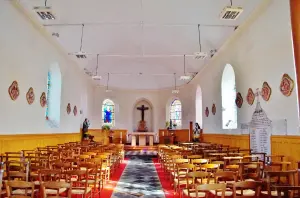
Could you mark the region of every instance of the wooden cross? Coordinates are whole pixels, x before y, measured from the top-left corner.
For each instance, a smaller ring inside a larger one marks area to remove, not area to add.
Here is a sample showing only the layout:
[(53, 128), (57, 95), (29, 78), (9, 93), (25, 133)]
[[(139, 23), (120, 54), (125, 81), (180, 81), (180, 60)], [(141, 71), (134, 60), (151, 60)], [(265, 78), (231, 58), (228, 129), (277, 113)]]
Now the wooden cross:
[(144, 111), (149, 109), (149, 108), (144, 106), (143, 104), (141, 107), (137, 107), (137, 109), (141, 111), (142, 122), (143, 120), (144, 122)]

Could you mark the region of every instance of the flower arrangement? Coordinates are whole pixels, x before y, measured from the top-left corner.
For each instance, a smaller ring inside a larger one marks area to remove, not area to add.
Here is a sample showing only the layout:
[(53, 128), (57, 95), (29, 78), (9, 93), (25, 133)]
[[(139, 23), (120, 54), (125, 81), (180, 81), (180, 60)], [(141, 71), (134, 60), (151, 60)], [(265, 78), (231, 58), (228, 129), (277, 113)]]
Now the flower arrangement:
[(103, 125), (102, 128), (103, 131), (108, 131), (112, 128), (108, 125)]

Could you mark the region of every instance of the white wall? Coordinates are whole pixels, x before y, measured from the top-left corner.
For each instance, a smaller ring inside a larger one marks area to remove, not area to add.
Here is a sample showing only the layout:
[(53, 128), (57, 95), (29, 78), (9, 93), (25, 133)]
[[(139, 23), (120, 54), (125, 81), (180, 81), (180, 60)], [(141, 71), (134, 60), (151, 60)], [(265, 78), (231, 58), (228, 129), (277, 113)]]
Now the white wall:
[[(81, 122), (84, 117), (88, 117), (93, 107), (87, 104), (93, 104), (93, 89), (90, 83), (86, 79), (75, 63), (69, 60), (67, 56), (59, 51), (55, 45), (31, 22), (8, 1), (0, 1), (0, 25), (1, 29), (0, 44), (0, 91), (1, 95), (0, 110), (0, 134), (16, 134), (49, 133), (58, 133), (79, 132)], [(58, 63), (60, 67), (62, 78), (61, 107), (61, 116), (60, 127), (56, 129), (49, 128), (46, 123), (45, 118), (45, 112), (46, 108), (41, 107), (39, 101), (41, 93), (47, 91), (47, 73), (50, 65), (54, 63)], [(20, 91), (20, 96), (16, 101), (12, 101), (8, 94), (8, 88), (14, 80), (18, 80)], [(35, 100), (32, 105), (28, 105), (26, 98), (26, 93), (29, 87), (33, 87), (35, 94)], [(76, 117), (72, 114), (68, 115), (65, 110), (69, 102), (73, 108), (77, 104), (78, 114)], [(79, 114), (80, 109), (83, 109), (84, 114)]]
[[(196, 78), (191, 84), (191, 88), (196, 94), (196, 87), (199, 83), (202, 89), (203, 101), (203, 112), (207, 105), (210, 110), (210, 114), (208, 118), (204, 117), (204, 133), (240, 133), (240, 130), (222, 130), (221, 100), (221, 82), (223, 69), (227, 63), (231, 64), (235, 70), (237, 91), (242, 93), (244, 101), (242, 108), (238, 110), (238, 124), (250, 122), (252, 115), (254, 111), (256, 102), (251, 107), (246, 101), (246, 97), (248, 88), (252, 88), (255, 92), (255, 88), (261, 88), (264, 81), (268, 82), (272, 89), (271, 99), (267, 102), (261, 99), (261, 105), (271, 120), (287, 119), (287, 131), (288, 135), (299, 135), (298, 130), (299, 122), (298, 116), (297, 89), (296, 87), (290, 97), (283, 96), (279, 89), (281, 78), (284, 73), (289, 74), (296, 83), (291, 35), (291, 29), (289, 7), (289, 1), (276, 0), (272, 0), (267, 9), (249, 26), (236, 31), (234, 37), (218, 54)], [(217, 108), (217, 112), (215, 116), (211, 116), (211, 108), (214, 102)], [(194, 103), (190, 103), (191, 111)]]

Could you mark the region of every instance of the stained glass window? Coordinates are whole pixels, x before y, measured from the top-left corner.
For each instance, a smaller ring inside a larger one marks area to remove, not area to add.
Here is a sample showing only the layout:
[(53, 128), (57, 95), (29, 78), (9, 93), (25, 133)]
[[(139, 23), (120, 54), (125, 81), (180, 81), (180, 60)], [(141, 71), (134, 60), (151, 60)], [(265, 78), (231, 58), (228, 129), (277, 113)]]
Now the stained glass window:
[(108, 99), (107, 99), (103, 101), (102, 108), (102, 115), (103, 125), (107, 125), (114, 126), (115, 119), (114, 118), (114, 114), (115, 106), (113, 102), (114, 101), (112, 101)]
[(182, 106), (180, 100), (176, 99), (171, 103), (170, 112), (170, 119), (172, 120), (172, 124), (176, 123), (177, 126), (181, 126), (182, 122), (181, 124), (182, 116)]
[(60, 123), (60, 116), (61, 96), (61, 75), (59, 67), (56, 63), (50, 67), (50, 68), (47, 74), (47, 97), (46, 95), (47, 101), (46, 111), (45, 114), (46, 120), (48, 124), (51, 128), (58, 128)]

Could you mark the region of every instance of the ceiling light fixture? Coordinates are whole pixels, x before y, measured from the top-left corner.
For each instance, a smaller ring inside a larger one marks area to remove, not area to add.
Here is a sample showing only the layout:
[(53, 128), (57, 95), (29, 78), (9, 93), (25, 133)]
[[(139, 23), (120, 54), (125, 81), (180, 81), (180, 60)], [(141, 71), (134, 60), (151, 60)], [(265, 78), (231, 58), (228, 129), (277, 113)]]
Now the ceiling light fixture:
[(240, 16), (243, 11), (243, 8), (241, 7), (233, 7), (232, 2), (232, 0), (230, 0), (230, 4), (231, 4), (230, 6), (226, 6), (222, 11), (220, 15), (220, 19), (225, 20), (235, 20)]
[(84, 24), (82, 24), (82, 31), (80, 45), (80, 51), (78, 52), (73, 53), (69, 53), (69, 55), (74, 55), (79, 59), (84, 59), (88, 57), (86, 56), (90, 54), (86, 54), (88, 53), (82, 51), (83, 39), (84, 30), (83, 32), (84, 28)]
[(108, 86), (110, 74), (108, 73), (107, 81), (106, 92), (112, 92), (112, 90), (108, 89)]
[(200, 51), (199, 52), (195, 52), (194, 55), (194, 59), (199, 59), (203, 60), (207, 57), (207, 53), (203, 52), (202, 51), (201, 40), (200, 25), (199, 23), (198, 26), (198, 35), (199, 47)]
[(183, 74), (180, 78), (180, 80), (190, 80), (192, 77), (190, 75), (186, 75), (186, 60), (185, 62), (186, 58), (186, 56), (184, 53), (184, 65), (183, 63), (184, 69), (184, 76)]
[(52, 11), (52, 8), (49, 6), (47, 6), (47, 0), (45, 0), (45, 5), (43, 6), (35, 6), (33, 9), (38, 15), (42, 20), (55, 20), (55, 17)]
[(176, 73), (174, 73), (174, 79), (175, 85), (173, 90), (172, 91), (173, 94), (178, 94), (179, 92), (178, 88), (177, 90), (176, 81)]
[(95, 80), (101, 80), (101, 76), (98, 76), (98, 72), (97, 74), (98, 70), (98, 62), (99, 54), (97, 54), (97, 63), (96, 70), (96, 74), (92, 76), (92, 79)]

